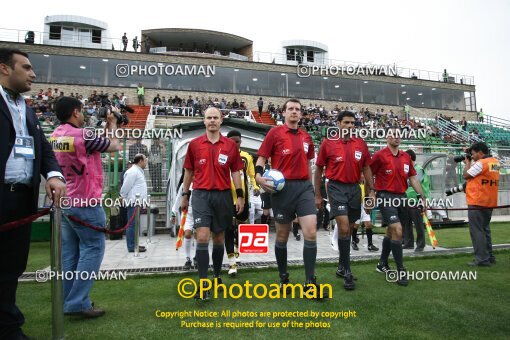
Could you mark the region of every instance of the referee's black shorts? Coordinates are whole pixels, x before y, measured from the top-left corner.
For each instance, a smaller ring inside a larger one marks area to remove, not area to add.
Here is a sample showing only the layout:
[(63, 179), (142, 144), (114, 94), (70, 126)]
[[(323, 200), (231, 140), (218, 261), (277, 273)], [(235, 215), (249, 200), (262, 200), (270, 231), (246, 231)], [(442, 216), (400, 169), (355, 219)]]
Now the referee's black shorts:
[(377, 196), (379, 204), (379, 208), (381, 212), (383, 225), (387, 226), (391, 224), (397, 223), (401, 223), (406, 220), (407, 216), (406, 193), (401, 194), (384, 191), (378, 191), (376, 196)]
[(219, 233), (224, 231), (231, 225), (234, 214), (232, 207), (233, 201), (231, 189), (221, 191), (217, 190), (212, 190), (194, 189), (192, 193), (192, 204), (194, 223), (194, 228), (196, 229), (200, 227), (209, 227), (213, 233)]
[(296, 217), (301, 217), (316, 214), (317, 210), (315, 206), (315, 200), (313, 186), (309, 180), (287, 180), (283, 189), (279, 192), (273, 193), (271, 197), (272, 208), (275, 221), (281, 224), (286, 224), (292, 222)]
[(330, 206), (330, 217), (343, 216), (348, 215), (349, 223), (353, 223), (360, 219), (361, 211), (361, 189), (359, 183), (343, 183), (336, 181), (330, 180), (327, 187)]

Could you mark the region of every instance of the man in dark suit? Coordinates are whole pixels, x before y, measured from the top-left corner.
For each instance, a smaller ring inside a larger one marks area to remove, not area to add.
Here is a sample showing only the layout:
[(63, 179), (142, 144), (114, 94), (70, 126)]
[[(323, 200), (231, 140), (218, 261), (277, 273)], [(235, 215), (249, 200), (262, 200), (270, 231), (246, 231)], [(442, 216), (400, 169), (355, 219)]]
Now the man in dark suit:
[[(23, 218), (36, 213), (41, 175), (47, 178), (46, 193), (58, 205), (61, 197), (65, 196), (66, 190), (65, 182), (51, 146), (44, 135), (33, 110), (27, 106), (21, 93), (29, 91), (36, 76), (27, 55), (19, 50), (0, 48), (0, 225)], [(26, 339), (21, 329), (25, 318), (15, 303), (18, 279), (26, 268), (30, 243), (31, 223), (0, 233), (0, 339)]]

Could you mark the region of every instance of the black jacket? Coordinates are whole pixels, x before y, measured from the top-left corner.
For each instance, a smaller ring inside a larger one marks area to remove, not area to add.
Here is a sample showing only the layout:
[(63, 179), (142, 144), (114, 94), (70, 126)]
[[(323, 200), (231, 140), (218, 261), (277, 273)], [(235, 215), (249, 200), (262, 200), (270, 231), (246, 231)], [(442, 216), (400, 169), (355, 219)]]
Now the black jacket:
[[(50, 144), (43, 133), (36, 116), (33, 110), (27, 106), (26, 111), (26, 121), (28, 132), (34, 139), (35, 158), (33, 164), (33, 175), (32, 179), (33, 195), (31, 202), (27, 202), (25, 206), (19, 209), (26, 209), (29, 215), (37, 211), (39, 188), (41, 180), (40, 175), (47, 176), (48, 172), (53, 171), (61, 171)], [(15, 137), (15, 131), (12, 120), (12, 117), (6, 102), (0, 95), (0, 208), (3, 206), (2, 199), (3, 195), (1, 195), (4, 189), (6, 165), (8, 158), (14, 145)]]

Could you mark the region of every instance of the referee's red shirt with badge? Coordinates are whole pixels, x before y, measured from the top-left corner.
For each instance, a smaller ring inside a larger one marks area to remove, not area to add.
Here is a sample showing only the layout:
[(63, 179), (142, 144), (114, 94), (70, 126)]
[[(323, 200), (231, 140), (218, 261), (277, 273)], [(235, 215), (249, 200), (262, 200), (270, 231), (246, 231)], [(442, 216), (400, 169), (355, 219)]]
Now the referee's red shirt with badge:
[(325, 175), (328, 179), (345, 183), (359, 183), (363, 167), (370, 165), (371, 157), (367, 146), (364, 140), (359, 138), (350, 138), (347, 140), (335, 140), (325, 139), (321, 144), (316, 163), (317, 166), (326, 167)]
[(286, 180), (309, 180), (308, 165), (308, 161), (314, 158), (315, 154), (313, 142), (309, 134), (298, 128), (297, 131), (291, 129), (285, 124), (271, 129), (264, 139), (257, 155), (267, 158), (271, 158), (271, 168), (276, 169), (282, 172)]
[(375, 185), (376, 191), (386, 191), (403, 195), (408, 187), (407, 181), (409, 177), (417, 175), (410, 157), (407, 153), (399, 150), (397, 156), (394, 156), (389, 148), (387, 147), (378, 151), (373, 155), (371, 165), (372, 172), (375, 177)]
[(193, 185), (193, 189), (214, 190), (231, 190), (231, 172), (242, 170), (244, 165), (242, 160), (236, 143), (230, 139), (220, 135), (219, 141), (213, 144), (208, 139), (206, 134), (192, 140), (189, 144), (184, 163), (184, 168), (193, 170), (194, 174)]

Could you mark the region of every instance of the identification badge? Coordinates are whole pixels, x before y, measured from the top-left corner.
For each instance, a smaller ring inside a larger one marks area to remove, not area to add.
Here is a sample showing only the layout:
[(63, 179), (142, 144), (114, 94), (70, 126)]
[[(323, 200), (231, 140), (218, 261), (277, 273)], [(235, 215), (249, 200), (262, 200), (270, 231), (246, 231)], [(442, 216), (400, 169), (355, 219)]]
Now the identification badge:
[(20, 136), (16, 136), (15, 140), (14, 149), (14, 156), (17, 157), (23, 157), (27, 159), (33, 159), (35, 158), (34, 149), (34, 141), (32, 136), (26, 136), (28, 137)]
[(307, 154), (309, 149), (309, 144), (305, 142), (304, 141), (303, 146), (305, 154)]
[(360, 151), (355, 151), (355, 158), (357, 161), (361, 160), (362, 154), (362, 152)]
[(409, 171), (409, 165), (408, 164), (404, 164), (404, 172), (407, 174)]
[(219, 154), (218, 161), (221, 165), (225, 165), (228, 159), (228, 156), (223, 154)]

